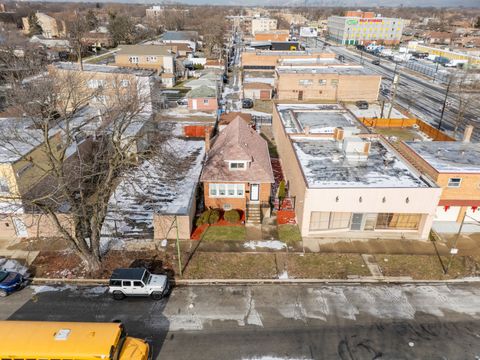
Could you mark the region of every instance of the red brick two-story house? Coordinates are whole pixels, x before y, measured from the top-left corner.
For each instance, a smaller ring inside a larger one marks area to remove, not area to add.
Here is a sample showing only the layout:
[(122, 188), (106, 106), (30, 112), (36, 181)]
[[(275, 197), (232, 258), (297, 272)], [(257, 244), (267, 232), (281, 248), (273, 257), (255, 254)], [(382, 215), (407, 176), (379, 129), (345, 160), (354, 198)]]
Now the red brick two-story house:
[(213, 139), (211, 148), (207, 154), (207, 159), (201, 177), (204, 189), (204, 199), (206, 207), (215, 208), (221, 208), (225, 210), (236, 209), (247, 212), (247, 221), (260, 221), (260, 210), (267, 206), (271, 193), (271, 185), (274, 181), (267, 142), (241, 118), (237, 117)]

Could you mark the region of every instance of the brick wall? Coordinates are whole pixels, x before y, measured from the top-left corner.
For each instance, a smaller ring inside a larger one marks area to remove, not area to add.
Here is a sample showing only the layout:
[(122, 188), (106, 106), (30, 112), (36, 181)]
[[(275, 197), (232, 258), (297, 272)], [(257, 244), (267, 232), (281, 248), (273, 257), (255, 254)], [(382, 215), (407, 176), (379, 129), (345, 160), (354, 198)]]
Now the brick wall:
[[(250, 183), (244, 183), (245, 189), (245, 197), (239, 198), (227, 198), (209, 197), (209, 183), (205, 181), (204, 186), (204, 200), (206, 208), (223, 208), (224, 204), (229, 204), (234, 209), (245, 210), (247, 202), (250, 196)], [(271, 187), (271, 183), (260, 183), (259, 196), (259, 200), (262, 202), (267, 202), (270, 197)], [(211, 183), (223, 183), (220, 181), (216, 182)]]

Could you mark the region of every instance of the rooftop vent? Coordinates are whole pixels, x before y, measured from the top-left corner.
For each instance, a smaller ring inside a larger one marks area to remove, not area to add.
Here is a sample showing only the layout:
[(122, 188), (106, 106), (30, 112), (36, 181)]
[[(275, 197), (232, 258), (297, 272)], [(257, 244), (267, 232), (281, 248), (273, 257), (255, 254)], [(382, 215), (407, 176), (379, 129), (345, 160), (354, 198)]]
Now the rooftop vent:
[(343, 144), (342, 148), (346, 159), (353, 162), (365, 161), (368, 159), (368, 155), (370, 151), (371, 143), (360, 138), (356, 137), (348, 137), (343, 140)]

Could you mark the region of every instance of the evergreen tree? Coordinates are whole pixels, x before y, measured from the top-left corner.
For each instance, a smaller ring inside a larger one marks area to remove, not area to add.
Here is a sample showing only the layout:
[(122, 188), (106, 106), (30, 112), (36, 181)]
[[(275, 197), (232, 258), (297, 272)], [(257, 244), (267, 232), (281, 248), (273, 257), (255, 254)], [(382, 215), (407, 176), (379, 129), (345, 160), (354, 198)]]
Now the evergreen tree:
[(43, 32), (43, 30), (40, 24), (37, 16), (35, 13), (32, 13), (28, 15), (29, 31), (29, 36), (38, 35), (42, 34)]

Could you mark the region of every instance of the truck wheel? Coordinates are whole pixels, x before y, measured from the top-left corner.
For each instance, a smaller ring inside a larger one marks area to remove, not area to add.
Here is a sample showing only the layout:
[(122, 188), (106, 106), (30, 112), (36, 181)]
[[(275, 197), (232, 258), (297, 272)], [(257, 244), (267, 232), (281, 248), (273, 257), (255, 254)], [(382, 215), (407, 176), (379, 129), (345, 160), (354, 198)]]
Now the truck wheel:
[(123, 292), (119, 291), (114, 291), (113, 294), (113, 298), (116, 300), (121, 300), (125, 298), (125, 294)]
[(153, 300), (158, 300), (162, 299), (163, 296), (162, 293), (158, 292), (152, 292), (151, 296)]
[(0, 297), (6, 297), (8, 295), (6, 291), (4, 290), (0, 290)]

